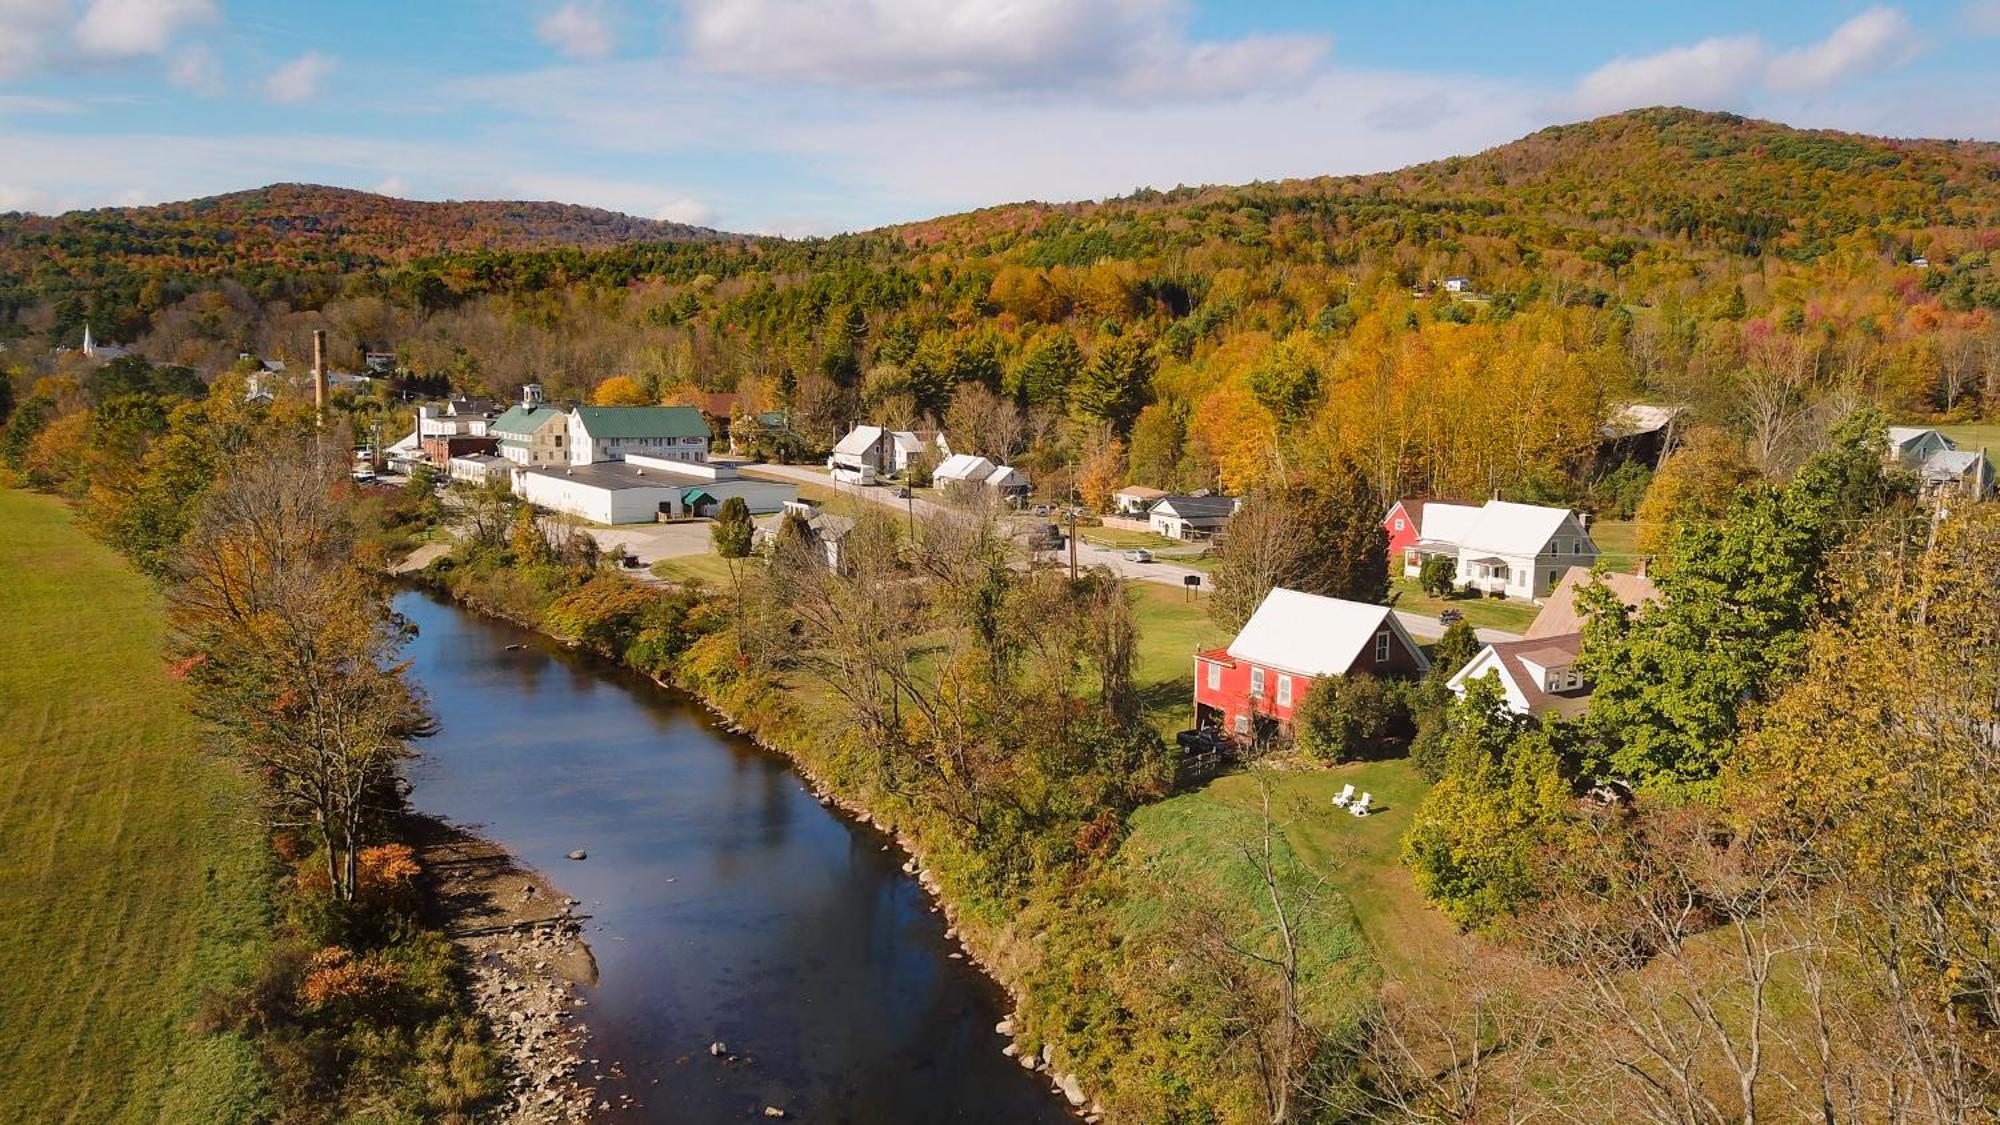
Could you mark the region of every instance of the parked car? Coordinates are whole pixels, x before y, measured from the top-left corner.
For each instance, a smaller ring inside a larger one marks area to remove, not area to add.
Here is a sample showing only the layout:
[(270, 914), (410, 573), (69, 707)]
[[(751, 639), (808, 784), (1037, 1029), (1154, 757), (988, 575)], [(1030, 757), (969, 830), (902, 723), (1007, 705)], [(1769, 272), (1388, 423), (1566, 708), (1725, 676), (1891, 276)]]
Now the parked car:
[(1176, 736), (1176, 744), (1184, 750), (1196, 753), (1224, 753), (1228, 748), (1227, 740), (1216, 730), (1209, 728), (1198, 728), (1179, 732)]
[(910, 489), (906, 486), (899, 486), (894, 493), (895, 498), (900, 499), (910, 499), (912, 494)]
[(1153, 555), (1149, 550), (1142, 548), (1134, 548), (1126, 552), (1124, 556), (1126, 560), (1137, 563), (1149, 563), (1153, 561)]
[(1463, 611), (1453, 608), (1444, 610), (1439, 613), (1439, 620), (1441, 624), (1448, 626), (1456, 623), (1463, 619)]
[(351, 478), (355, 483), (370, 484), (375, 483), (377, 476), (373, 469), (365, 467), (355, 467), (350, 474)]
[(1037, 504), (1031, 510), (1031, 514), (1041, 517), (1046, 517), (1051, 514), (1051, 510), (1049, 506), (1045, 504)]

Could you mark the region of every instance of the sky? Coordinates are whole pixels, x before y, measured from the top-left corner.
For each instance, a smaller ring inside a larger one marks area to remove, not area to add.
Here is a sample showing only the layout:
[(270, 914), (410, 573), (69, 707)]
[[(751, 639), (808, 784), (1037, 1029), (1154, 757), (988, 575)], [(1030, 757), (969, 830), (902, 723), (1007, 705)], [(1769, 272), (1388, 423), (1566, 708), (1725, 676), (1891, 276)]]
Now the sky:
[(408, 0), (0, 0), (0, 209), (42, 212), (185, 199), (283, 181), (318, 182), (420, 199), (552, 199), (743, 232), (822, 235), (1014, 201), (1092, 199), (1153, 187), (1379, 171), (1498, 145), (1547, 125), (1646, 105), (1677, 104), (1873, 134), (2000, 139), (2000, 1), (1604, 4), (1291, 0)]

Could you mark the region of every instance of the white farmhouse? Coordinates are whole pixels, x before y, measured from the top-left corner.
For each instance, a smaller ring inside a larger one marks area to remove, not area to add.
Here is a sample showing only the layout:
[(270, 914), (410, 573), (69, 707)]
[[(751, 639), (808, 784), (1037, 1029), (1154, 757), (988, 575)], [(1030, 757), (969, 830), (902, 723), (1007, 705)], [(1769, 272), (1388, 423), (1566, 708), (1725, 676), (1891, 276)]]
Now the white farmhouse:
[(1568, 509), (1493, 500), (1481, 506), (1431, 502), (1423, 506), (1417, 547), (1405, 555), (1405, 574), (1419, 574), (1423, 557), (1445, 555), (1456, 559), (1455, 583), (1486, 593), (1539, 602), (1552, 592), (1570, 566), (1590, 567), (1600, 553), (1575, 513)]
[(906, 472), (911, 462), (933, 446), (943, 455), (950, 453), (940, 434), (927, 441), (923, 435), (914, 431), (893, 431), (870, 425), (862, 425), (853, 429), (835, 445), (827, 465), (837, 473), (845, 471), (849, 478), (868, 477), (862, 483), (870, 483), (874, 476), (897, 475)]

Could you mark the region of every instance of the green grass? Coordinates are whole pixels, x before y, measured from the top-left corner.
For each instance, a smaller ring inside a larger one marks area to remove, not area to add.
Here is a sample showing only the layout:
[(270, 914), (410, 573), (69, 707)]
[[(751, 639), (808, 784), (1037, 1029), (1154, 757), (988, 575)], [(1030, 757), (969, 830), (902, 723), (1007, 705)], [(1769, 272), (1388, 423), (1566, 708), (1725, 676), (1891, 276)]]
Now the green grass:
[(1987, 448), (1989, 458), (2000, 459), (2000, 423), (1966, 423), (1941, 425), (1934, 427), (1954, 441), (1961, 450), (1974, 451), (1982, 447)]
[(231, 1121), (252, 1117), (260, 1097), (259, 1067), (248, 1044), (232, 1036), (198, 1037), (190, 1028), (205, 990), (231, 985), (258, 962), (268, 928), (265, 855), (247, 780), (208, 753), (159, 654), (163, 624), (158, 596), (111, 552), (73, 526), (67, 509), (47, 498), (0, 489), (0, 610), (9, 626), (0, 637), (0, 903), (0, 1098), (8, 1118), (26, 1121)]
[(1601, 561), (1608, 570), (1629, 573), (1637, 573), (1639, 557), (1637, 539), (1639, 526), (1636, 521), (1616, 520), (1601, 520), (1592, 523), (1588, 530), (1590, 537), (1599, 549)]
[(1168, 551), (1189, 549), (1189, 544), (1148, 531), (1144, 532), (1098, 526), (1079, 526), (1077, 535), (1086, 542), (1105, 547), (1121, 550), (1141, 548), (1157, 551)]
[(1205, 595), (1196, 595), (1191, 602), (1185, 591), (1150, 582), (1130, 581), (1125, 584), (1134, 597), (1134, 615), (1140, 633), (1134, 668), (1134, 681), (1155, 728), (1168, 737), (1192, 726), (1193, 655), (1197, 648), (1226, 644), (1230, 638), (1208, 615)]
[[(658, 559), (649, 569), (655, 576), (672, 581), (698, 580), (718, 589), (729, 590), (732, 582), (729, 561), (711, 552), (699, 554)], [(749, 568), (762, 564), (756, 559), (745, 559), (742, 563), (746, 573)]]
[[(1400, 860), (1401, 840), (1427, 786), (1405, 759), (1395, 759), (1297, 771), (1270, 771), (1273, 817), (1307, 878), (1320, 880), (1346, 904), (1353, 931), (1377, 967), (1415, 988), (1442, 987), (1429, 968), (1450, 962), (1465, 940), (1442, 914), (1427, 907)], [(1248, 772), (1223, 776), (1200, 789), (1139, 810), (1132, 817), (1133, 831), (1121, 854), (1129, 860), (1155, 865), (1169, 863), (1174, 876), (1203, 880), (1225, 897), (1242, 896), (1247, 875), (1236, 852), (1237, 838), (1258, 828), (1259, 780)], [(1331, 799), (1347, 782), (1373, 794), (1376, 814), (1359, 819), (1331, 806)], [(1315, 934), (1323, 946), (1315, 954), (1326, 961), (1350, 957), (1353, 938), (1331, 928)]]
[(1468, 622), (1476, 628), (1490, 628), (1515, 633), (1522, 633), (1533, 623), (1541, 608), (1532, 603), (1475, 596), (1438, 598), (1422, 592), (1415, 579), (1398, 576), (1392, 579), (1391, 592), (1396, 595), (1395, 608), (1435, 619), (1440, 612), (1448, 608), (1460, 610)]

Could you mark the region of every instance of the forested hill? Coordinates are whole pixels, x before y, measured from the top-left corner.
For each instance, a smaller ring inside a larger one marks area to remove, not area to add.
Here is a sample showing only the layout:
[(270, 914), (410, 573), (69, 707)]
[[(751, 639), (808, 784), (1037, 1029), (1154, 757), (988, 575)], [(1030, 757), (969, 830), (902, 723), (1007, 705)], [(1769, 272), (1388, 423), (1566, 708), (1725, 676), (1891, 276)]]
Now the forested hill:
[(560, 246), (600, 249), (629, 244), (729, 238), (713, 230), (565, 203), (510, 201), (427, 202), (306, 183), (277, 185), (164, 205), (75, 211), (56, 216), (0, 214), (0, 276), (33, 289), (60, 289), (68, 282), (133, 275), (179, 276), (228, 275), (245, 281), (264, 271), (351, 273), (429, 254), (478, 249), (528, 249)]
[[(1384, 216), (1399, 220), (1379, 233), (1393, 241), (1473, 232), (1536, 241), (1564, 228), (1640, 240), (1675, 237), (1751, 255), (1768, 250), (1799, 258), (1825, 254), (1843, 234), (1939, 226), (1990, 227), (2000, 221), (2000, 143), (1907, 139), (1795, 128), (1723, 113), (1656, 107), (1551, 128), (1481, 153), (1378, 174), (1141, 192), (1099, 203), (1009, 205), (893, 227), (892, 231), (915, 247), (996, 250), (1022, 241), (1048, 243), (1080, 228), (1099, 230), (1092, 249), (1107, 245), (1113, 221), (1155, 228), (1165, 241), (1189, 244), (1217, 234), (1251, 235), (1336, 215), (1347, 230)], [(1084, 255), (1046, 247), (1034, 255), (1049, 262)]]

